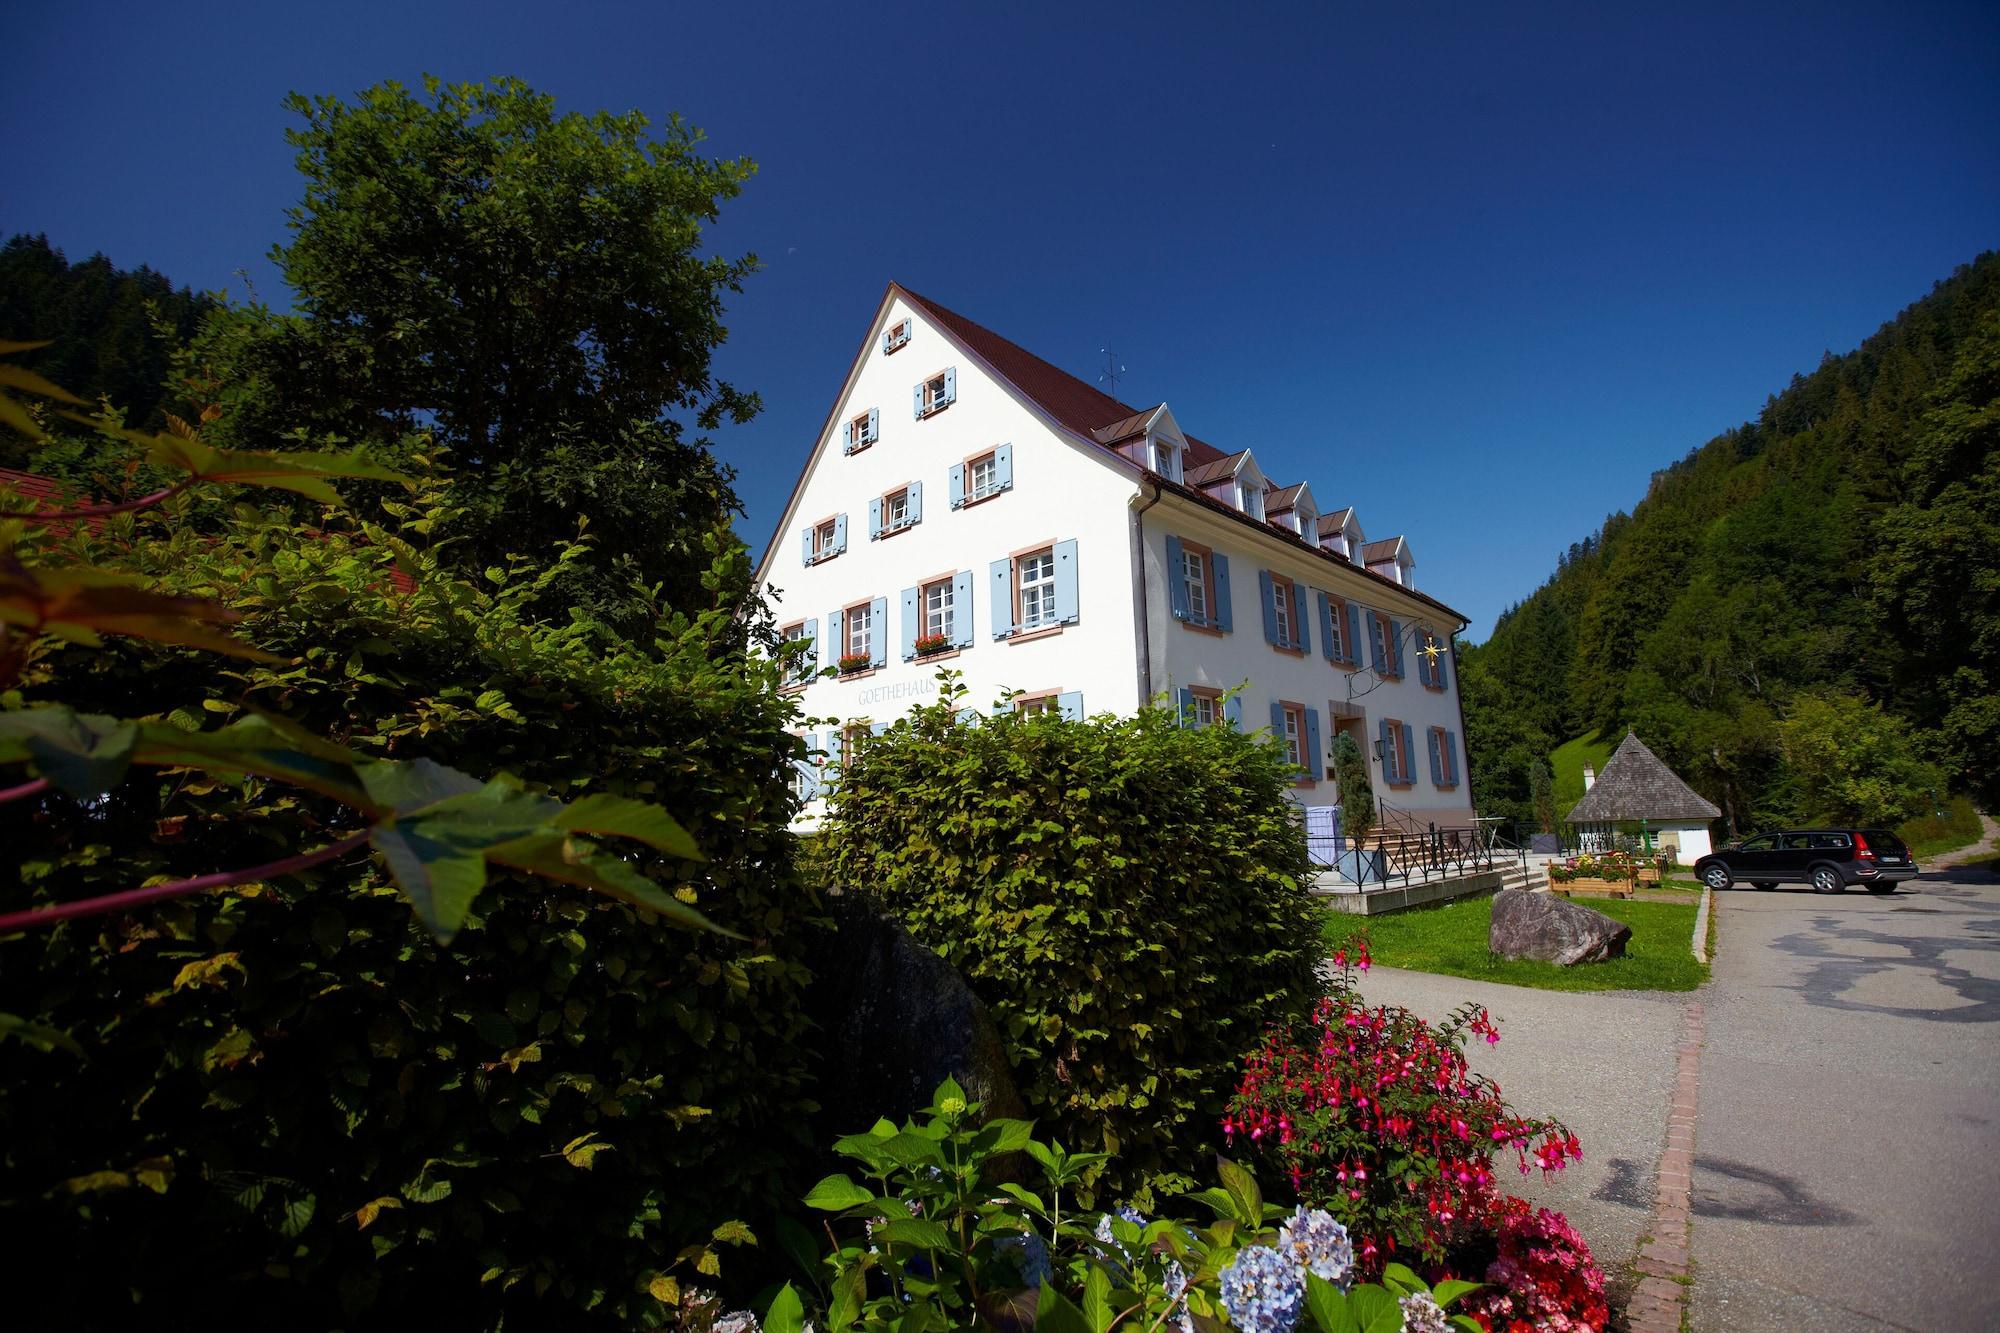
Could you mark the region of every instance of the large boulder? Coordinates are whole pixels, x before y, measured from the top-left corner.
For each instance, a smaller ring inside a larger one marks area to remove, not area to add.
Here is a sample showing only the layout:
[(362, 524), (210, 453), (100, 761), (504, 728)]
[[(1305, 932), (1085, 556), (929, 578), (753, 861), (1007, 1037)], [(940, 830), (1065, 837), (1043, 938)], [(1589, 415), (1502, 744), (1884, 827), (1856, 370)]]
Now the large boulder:
[(857, 894), (840, 894), (827, 902), (836, 929), (824, 934), (807, 962), (816, 976), (807, 1000), (821, 1031), (818, 1042), (819, 1076), (815, 1097), (821, 1108), (816, 1124), (823, 1138), (857, 1132), (884, 1116), (898, 1123), (929, 1105), (935, 1089), (948, 1076), (956, 1078), (972, 1100), (984, 1102), (987, 1115), (1022, 1117), (1027, 1113), (1015, 1086), (1001, 1036), (984, 1006), (953, 967)]
[(1493, 895), (1488, 948), (1504, 960), (1533, 959), (1567, 965), (1622, 957), (1632, 932), (1629, 926), (1605, 914), (1542, 890), (1508, 889)]

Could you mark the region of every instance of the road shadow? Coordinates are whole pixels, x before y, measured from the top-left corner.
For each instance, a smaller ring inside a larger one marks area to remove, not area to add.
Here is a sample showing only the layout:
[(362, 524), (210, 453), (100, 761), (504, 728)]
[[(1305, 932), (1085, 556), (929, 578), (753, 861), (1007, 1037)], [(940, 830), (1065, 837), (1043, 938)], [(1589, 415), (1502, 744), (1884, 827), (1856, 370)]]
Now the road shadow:
[[(1882, 932), (1860, 923), (1829, 916), (1815, 917), (1812, 931), (1786, 935), (1773, 941), (1774, 948), (1813, 964), (1796, 988), (1808, 1003), (1833, 1010), (1873, 1013), (1944, 1023), (1984, 1023), (2000, 1021), (2000, 980), (1982, 977), (1944, 960), (1946, 951), (2000, 953), (1996, 919), (1956, 910), (1947, 906), (1898, 905), (1890, 910), (1965, 917), (1961, 931), (1950, 938), (1923, 938)], [(1962, 1007), (1938, 1008), (1887, 1005), (1854, 999), (1847, 994), (1866, 978), (1889, 971), (1921, 972), (1967, 1002)], [(1890, 953), (1859, 954), (1846, 951), (1843, 945), (1863, 945)], [(1953, 894), (1928, 895), (1949, 899)]]
[[(1817, 1198), (1796, 1180), (1780, 1173), (1724, 1159), (1696, 1157), (1690, 1210), (1697, 1217), (1742, 1220), (1777, 1226), (1842, 1227), (1858, 1225), (1863, 1220), (1850, 1211)], [(1600, 1202), (1649, 1211), (1655, 1202), (1652, 1182), (1636, 1163), (1620, 1157), (1607, 1160), (1607, 1177), (1590, 1196)]]

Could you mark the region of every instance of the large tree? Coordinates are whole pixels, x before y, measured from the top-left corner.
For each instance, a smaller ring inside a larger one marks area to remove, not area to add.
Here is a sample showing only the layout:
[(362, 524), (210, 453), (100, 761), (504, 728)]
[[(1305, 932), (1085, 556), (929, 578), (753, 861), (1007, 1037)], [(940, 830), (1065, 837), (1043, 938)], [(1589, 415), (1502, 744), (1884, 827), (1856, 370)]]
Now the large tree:
[(518, 553), (540, 560), (586, 522), (594, 560), (550, 594), (640, 636), (661, 609), (706, 604), (704, 537), (738, 509), (730, 471), (715, 460), (702, 433), (755, 412), (756, 399), (711, 376), (711, 354), (724, 337), (723, 302), (757, 261), (703, 253), (703, 230), (755, 168), (699, 155), (700, 133), (676, 117), (655, 128), (642, 113), (557, 114), (554, 101), (514, 80), (447, 86), (430, 79), (421, 97), (393, 81), (364, 91), (351, 104), (332, 97), (288, 99), (304, 123), (289, 134), (307, 190), (288, 218), (293, 237), (272, 253), (296, 297), (292, 313), (236, 308), (213, 320), (197, 353), (226, 402), (225, 428), (263, 445), (289, 432), (377, 442), (426, 431), (456, 470), (459, 513), (444, 530), (474, 569)]

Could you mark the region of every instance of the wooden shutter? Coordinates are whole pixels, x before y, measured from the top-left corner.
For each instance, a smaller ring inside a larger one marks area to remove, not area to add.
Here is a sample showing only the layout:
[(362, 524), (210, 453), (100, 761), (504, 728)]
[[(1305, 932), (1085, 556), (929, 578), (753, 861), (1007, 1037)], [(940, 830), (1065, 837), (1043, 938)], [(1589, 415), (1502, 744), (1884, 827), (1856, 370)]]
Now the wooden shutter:
[(1082, 721), (1084, 716), (1082, 692), (1063, 692), (1057, 696), (1057, 707), (1062, 718), (1069, 721)]
[(870, 642), (872, 665), (879, 668), (887, 664), (886, 640), (887, 636), (886, 611), (887, 607), (887, 598), (875, 598), (871, 603), (871, 631)]
[(907, 490), (908, 500), (908, 521), (912, 526), (922, 521), (922, 480), (916, 480), (909, 483)]
[(1347, 607), (1348, 625), (1348, 632), (1345, 645), (1345, 660), (1349, 665), (1359, 666), (1361, 645), (1364, 639), (1363, 610), (1359, 604), (1350, 602)]
[(1223, 715), (1228, 724), (1234, 729), (1240, 732), (1242, 728), (1242, 717), (1241, 700), (1239, 695), (1230, 695), (1225, 700), (1223, 706)]
[(1259, 590), (1262, 606), (1264, 636), (1268, 643), (1275, 645), (1280, 644), (1276, 614), (1273, 576), (1270, 571), (1260, 569), (1258, 573)]
[(1391, 724), (1386, 718), (1378, 722), (1378, 742), (1381, 748), (1381, 760), (1385, 784), (1397, 782), (1395, 754), (1392, 747), (1394, 743), (1391, 733)]
[(1185, 687), (1179, 689), (1176, 696), (1179, 725), (1184, 728), (1191, 727), (1194, 723), (1194, 695), (1192, 689)]
[(845, 552), (847, 542), (847, 524), (846, 513), (837, 514), (835, 521), (835, 527), (833, 553), (837, 554)]
[(804, 621), (803, 626), (805, 632), (804, 636), (808, 646), (804, 660), (808, 670), (816, 671), (820, 665), (818, 616), (813, 616)]
[(993, 639), (1000, 640), (1010, 637), (1018, 628), (1013, 618), (1013, 562), (1008, 557), (990, 562), (989, 571), (989, 587), (992, 604), (991, 613)]
[(840, 658), (845, 656), (844, 623), (844, 610), (838, 610), (829, 614), (827, 618), (828, 639), (832, 646), (831, 658), (837, 664)]
[(1455, 787), (1460, 781), (1460, 774), (1457, 750), (1456, 734), (1446, 730), (1443, 734), (1445, 746), (1447, 767), (1450, 781)]
[(949, 469), (949, 500), (951, 509), (961, 509), (965, 502), (965, 464), (956, 462)]
[(1056, 543), (1053, 549), (1055, 569), (1055, 610), (1058, 624), (1075, 624), (1079, 618), (1079, 601), (1077, 563), (1077, 541), (1072, 539)]
[(1311, 633), (1308, 607), (1305, 603), (1304, 586), (1295, 581), (1290, 581), (1291, 612), (1296, 642), (1292, 645), (1303, 653), (1311, 654)]
[(1383, 638), (1383, 618), (1370, 610), (1366, 616), (1369, 634), (1370, 660), (1371, 668), (1378, 674), (1387, 674), (1387, 666), (1386, 649)]
[(802, 540), (802, 564), (809, 566), (813, 561), (813, 527), (809, 525), (801, 530)]
[(973, 574), (968, 570), (960, 572), (954, 576), (954, 600), (953, 621), (955, 646), (963, 648), (972, 646), (973, 640)]
[(1410, 783), (1414, 782), (1413, 754), (1413, 729), (1409, 723), (1400, 724), (1402, 742), (1401, 751), (1402, 759), (1401, 770), (1401, 782)]
[(955, 368), (947, 367), (944, 372), (944, 392), (940, 406), (947, 405), (955, 402)]
[(1308, 707), (1305, 711), (1305, 735), (1301, 743), (1306, 751), (1308, 771), (1313, 780), (1318, 781), (1324, 777), (1324, 766), (1319, 715), (1316, 709)]
[(1427, 739), (1428, 759), (1433, 787), (1442, 787), (1445, 783), (1445, 778), (1440, 730), (1436, 728), (1427, 728)]
[(878, 539), (881, 534), (883, 509), (883, 500), (878, 497), (869, 501), (869, 536), (871, 541)]
[(1399, 679), (1405, 675), (1404, 645), (1402, 632), (1403, 626), (1401, 622), (1390, 618), (1388, 633), (1389, 649), (1393, 666), (1393, 675)]
[(994, 450), (995, 474), (994, 493), (1011, 489), (1013, 482), (1013, 452), (1011, 444), (1000, 444)]
[(1216, 612), (1216, 627), (1225, 633), (1233, 631), (1233, 621), (1228, 558), (1220, 552), (1214, 552), (1209, 559), (1210, 572), (1213, 583)]
[(902, 661), (912, 661), (915, 656), (915, 640), (921, 629), (923, 612), (921, 588), (911, 587), (902, 590), (901, 642), (900, 646)]
[(879, 439), (879, 410), (871, 407), (868, 412), (865, 438), (871, 443)]
[(1184, 550), (1180, 539), (1173, 535), (1166, 535), (1165, 546), (1171, 611), (1174, 618), (1186, 622), (1190, 617), (1190, 605), (1185, 574)]
[(1336, 650), (1334, 615), (1330, 596), (1324, 592), (1315, 593), (1323, 652), (1329, 661), (1337, 661)]
[(913, 386), (913, 415), (915, 419), (921, 420), (924, 415), (924, 381), (920, 381)]

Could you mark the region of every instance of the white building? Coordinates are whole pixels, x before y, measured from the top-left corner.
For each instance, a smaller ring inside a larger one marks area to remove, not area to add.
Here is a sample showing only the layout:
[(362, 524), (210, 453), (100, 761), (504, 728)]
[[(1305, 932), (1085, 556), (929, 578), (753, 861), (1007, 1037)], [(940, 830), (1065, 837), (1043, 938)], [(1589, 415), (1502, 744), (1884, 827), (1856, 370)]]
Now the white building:
[(1337, 732), (1350, 732), (1370, 761), (1376, 800), (1439, 827), (1468, 827), (1472, 816), (1453, 638), (1467, 623), (1455, 610), (1415, 589), (1412, 551), (1403, 537), (1367, 542), (1353, 508), (1322, 509), (1307, 484), (1273, 485), (1248, 449), (1228, 454), (1184, 432), (1165, 403), (1142, 410), (1120, 402), (970, 321), (891, 283), (804, 468), (757, 574), (788, 637), (814, 640), (813, 658), (797, 687), (807, 716), (842, 718), (841, 728), (809, 737), (826, 758), (801, 778), (810, 795), (834, 777), (845, 734), (885, 724), (934, 694), (940, 664), (961, 671), (979, 708), (1016, 689), (1015, 708), (1129, 713), (1154, 701), (1179, 706), (1191, 725), (1267, 726), (1286, 740), (1302, 770), (1295, 795), (1308, 807), (1339, 804), (1325, 759)]

